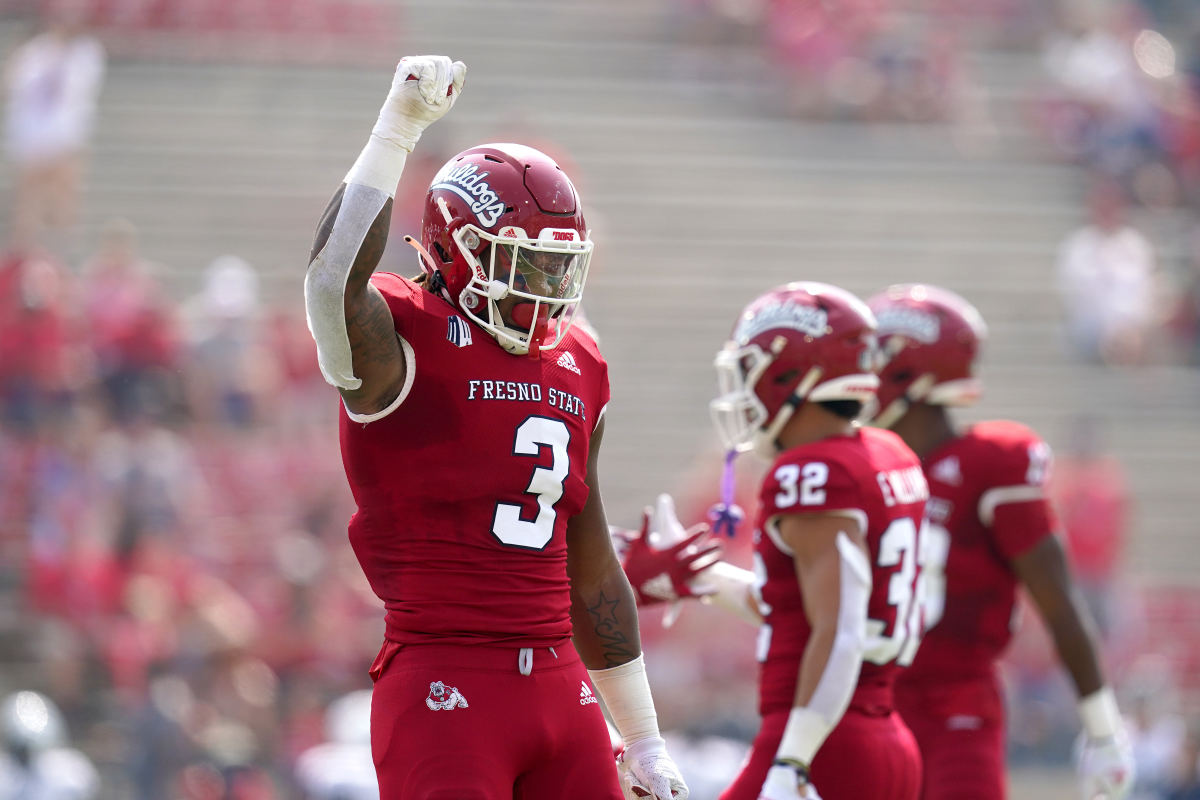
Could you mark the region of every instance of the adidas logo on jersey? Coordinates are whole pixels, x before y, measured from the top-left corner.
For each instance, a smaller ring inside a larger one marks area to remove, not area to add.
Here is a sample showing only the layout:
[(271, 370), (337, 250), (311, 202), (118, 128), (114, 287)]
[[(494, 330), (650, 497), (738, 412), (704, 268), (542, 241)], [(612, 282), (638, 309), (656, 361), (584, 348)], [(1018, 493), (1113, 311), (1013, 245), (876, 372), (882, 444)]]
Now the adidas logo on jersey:
[(956, 456), (949, 456), (936, 463), (930, 470), (930, 474), (933, 479), (945, 484), (953, 486), (958, 486), (962, 484), (962, 478), (959, 460)]
[(570, 352), (563, 352), (557, 360), (557, 365), (578, 375), (581, 375), (581, 371), (576, 362), (573, 356)]
[(580, 704), (582, 706), (599, 703), (599, 702), (586, 682), (581, 681)]
[(470, 327), (468, 323), (460, 317), (456, 315), (451, 315), (448, 319), (447, 340), (456, 346), (461, 348), (472, 344), (472, 337)]

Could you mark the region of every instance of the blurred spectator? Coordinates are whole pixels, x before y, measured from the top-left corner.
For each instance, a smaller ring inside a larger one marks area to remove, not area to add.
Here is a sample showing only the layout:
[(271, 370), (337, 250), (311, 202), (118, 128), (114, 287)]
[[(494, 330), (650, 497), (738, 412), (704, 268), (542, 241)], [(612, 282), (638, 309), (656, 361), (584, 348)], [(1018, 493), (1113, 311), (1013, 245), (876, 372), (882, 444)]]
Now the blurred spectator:
[(1125, 691), (1127, 702), (1123, 705), (1128, 711), (1127, 729), (1132, 741), (1137, 767), (1137, 780), (1132, 800), (1160, 800), (1177, 781), (1178, 766), (1187, 738), (1187, 726), (1184, 718), (1178, 711), (1179, 695), (1171, 670), (1163, 659), (1155, 657), (1143, 657), (1131, 668)]
[(1189, 731), (1184, 744), (1179, 753), (1175, 766), (1175, 778), (1171, 787), (1164, 796), (1164, 800), (1200, 800), (1200, 731), (1194, 727)]
[(1145, 360), (1152, 335), (1156, 266), (1153, 248), (1145, 236), (1126, 221), (1126, 205), (1123, 191), (1114, 180), (1096, 176), (1088, 192), (1088, 222), (1065, 239), (1058, 251), (1057, 284), (1065, 308), (1068, 338), (1077, 355), (1089, 363), (1138, 364)]
[(98, 789), (98, 774), (89, 759), (81, 752), (68, 745), (65, 724), (57, 707), (48, 697), (34, 691), (20, 691), (6, 697), (0, 707), (0, 734), (3, 740), (3, 750), (0, 754), (0, 800), (88, 800), (95, 797)]
[(246, 261), (236, 256), (226, 255), (216, 259), (205, 269), (202, 291), (189, 300), (184, 309), (188, 351), (188, 405), (197, 420), (235, 428), (247, 427), (258, 421), (270, 392), (279, 377), (276, 361), (267, 349), (260, 302), (258, 273)]
[(48, 30), (25, 42), (12, 53), (5, 68), (6, 110), (6, 151), (15, 171), (15, 196), (12, 237), (19, 245), (35, 245), (46, 228), (68, 233), (76, 221), (78, 199), (86, 152), (90, 140), (105, 68), (105, 53), (99, 41), (86, 32), (84, 5), (80, 0), (63, 0), (52, 5)]
[(1200, 224), (1197, 224), (1188, 238), (1187, 247), (1188, 255), (1184, 274), (1175, 299), (1172, 313), (1171, 324), (1180, 361), (1191, 366), (1200, 367)]
[(68, 273), (53, 259), (39, 250), (17, 248), (0, 255), (0, 413), (0, 422), (19, 432), (30, 433), (35, 425), (48, 419), (59, 409), (79, 375), (75, 369), (71, 325), (74, 307)]
[(155, 277), (153, 267), (139, 256), (136, 228), (126, 220), (110, 220), (105, 226), (96, 252), (83, 264), (81, 289), (85, 328), (94, 358), (99, 380), (112, 415), (118, 420), (127, 420), (136, 414), (148, 411), (165, 411), (177, 392), (174, 383), (177, 360), (177, 340), (172, 311)]
[(1157, 117), (1151, 97), (1144, 84), (1146, 76), (1138, 67), (1133, 55), (1132, 36), (1137, 30), (1136, 19), (1126, 4), (1067, 3), (1064, 7), (1068, 17), (1062, 30), (1050, 39), (1044, 53), (1044, 66), (1052, 82), (1045, 120), (1053, 142), (1068, 155), (1116, 175), (1128, 175), (1137, 166), (1144, 152), (1158, 145)]
[(371, 692), (365, 689), (351, 692), (330, 704), (325, 715), (325, 733), (326, 741), (303, 752), (297, 760), (296, 772), (305, 800), (379, 800), (379, 789), (371, 753), (370, 730)]
[(1115, 581), (1120, 565), (1126, 533), (1129, 508), (1129, 491), (1124, 473), (1117, 459), (1104, 449), (1102, 423), (1096, 417), (1082, 416), (1075, 421), (1065, 448), (1058, 452), (1052, 476), (1051, 489), (1059, 514), (1076, 583), (1103, 635), (1107, 635), (1113, 622), (1114, 605), (1122, 601), (1115, 594)]

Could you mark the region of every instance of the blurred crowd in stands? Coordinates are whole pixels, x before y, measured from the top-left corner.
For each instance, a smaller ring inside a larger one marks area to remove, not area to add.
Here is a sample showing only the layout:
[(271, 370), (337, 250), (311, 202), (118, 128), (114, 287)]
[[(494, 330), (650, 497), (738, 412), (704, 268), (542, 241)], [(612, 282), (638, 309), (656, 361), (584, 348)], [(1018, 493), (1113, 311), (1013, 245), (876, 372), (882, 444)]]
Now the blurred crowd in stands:
[[(207, 270), (203, 291), (177, 305), (162, 292), (154, 266), (139, 258), (133, 226), (114, 220), (95, 254), (73, 269), (39, 252), (10, 252), (0, 265), (0, 536), (7, 658), (30, 669), (25, 678), (55, 699), (71, 729), (121, 798), (300, 797), (288, 781), (299, 754), (323, 741), (323, 708), (338, 695), (360, 687), (381, 633), (376, 604), (344, 538), (350, 507), (336, 447), (336, 402), (316, 371), (314, 352), (299, 309), (271, 309), (259, 296), (254, 269), (234, 256), (218, 257)], [(212, 793), (222, 779), (241, 787), (231, 794)]]
[[(380, 3), (345, 0), (81, 0), (53, 3), (55, 24), (10, 54), (6, 80), (6, 158), (13, 178), (10, 231), (0, 262), (0, 651), (6, 668), (0, 693), (33, 688), (52, 698), (74, 741), (94, 762), (105, 798), (223, 800), (370, 798), (373, 784), (360, 690), (381, 635), (381, 615), (344, 536), (351, 505), (337, 453), (336, 396), (322, 383), (297, 295), (278, 306), (262, 296), (254, 267), (234, 255), (214, 258), (197, 295), (173, 299), (162, 284), (165, 269), (140, 255), (135, 224), (110, 219), (94, 243), (80, 241), (76, 209), (110, 35), (205, 34), (229, 29), (299, 33), (332, 18), (352, 36), (375, 25)], [(1083, 166), (1091, 176), (1085, 225), (1065, 237), (1056, 267), (1070, 345), (1081, 360), (1103, 364), (1200, 363), (1200, 39), (1187, 2), (1109, 3), (1103, 17), (1029, 0), (936, 0), (912, 14), (903, 0), (797, 3), (786, 0), (675, 0), (674, 18), (683, 41), (703, 46), (752, 45), (783, 67), (788, 114), (858, 124), (990, 124), (987, 103), (971, 75), (970, 44), (1043, 50), (1045, 72), (1030, 90), (1024, 118), (1060, 158)], [(1061, 453), (1056, 490), (1080, 585), (1100, 623), (1137, 733), (1143, 800), (1200, 799), (1200, 730), (1185, 716), (1200, 689), (1200, 619), (1194, 591), (1139, 591), (1122, 584), (1120, 561), (1129, 496), (1120, 466), (1103, 452), (1093, 420), (1083, 420), (1071, 447)], [(754, 728), (753, 631), (708, 609), (688, 608), (667, 631), (656, 611), (643, 624), (663, 716), (693, 743), (672, 748), (695, 788), (727, 780)], [(1009, 658), (1013, 761), (1061, 761), (1076, 728), (1070, 695), (1043, 634), (1028, 624)], [(1134, 222), (1147, 210), (1170, 215), (1178, 248), (1163, 256)], [(441, 160), (431, 148), (412, 163), (401, 197), (418, 192)], [(712, 497), (680, 501), (684, 521), (700, 520)], [(396, 204), (397, 223), (412, 231), (416, 195)], [(731, 543), (731, 560), (749, 563), (748, 542)], [(723, 641), (698, 659), (695, 642)], [(716, 487), (713, 474), (684, 487)]]
[(128, 56), (231, 61), (251, 60), (362, 63), (376, 53), (376, 61), (392, 61), (387, 49), (396, 41), (398, 4), (380, 0), (6, 0), (0, 4), (0, 11), (19, 16), (70, 17), (87, 19), (89, 26), (102, 33), (116, 51)]
[[(789, 0), (674, 0), (678, 41), (697, 49), (721, 44), (759, 47), (780, 81), (768, 102), (799, 118), (869, 124), (943, 123), (963, 134), (954, 139), (963, 151), (986, 149), (998, 125), (1015, 123), (1042, 140), (1059, 159), (1085, 168), (1093, 177), (1091, 216), (1078, 233), (1064, 241), (1058, 283), (1068, 320), (1068, 347), (1085, 362), (1124, 365), (1176, 363), (1200, 366), (1200, 7), (1182, 0), (1060, 0), (1054, 4), (1025, 0), (847, 0), (835, 3), (800, 3)], [(1040, 52), (1040, 70), (1001, 76), (989, 87), (981, 78), (981, 70), (1001, 71), (1018, 61), (979, 58), (980, 48)], [(1135, 220), (1150, 210), (1169, 216), (1168, 252), (1157, 254)], [(1003, 106), (1016, 120), (1004, 120)]]

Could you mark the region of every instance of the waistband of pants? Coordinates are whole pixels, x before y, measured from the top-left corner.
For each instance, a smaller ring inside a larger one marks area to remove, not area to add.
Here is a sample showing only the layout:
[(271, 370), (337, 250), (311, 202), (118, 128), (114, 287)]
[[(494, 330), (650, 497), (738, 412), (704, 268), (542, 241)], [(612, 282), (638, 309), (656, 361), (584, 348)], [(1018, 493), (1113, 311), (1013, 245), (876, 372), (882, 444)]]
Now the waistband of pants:
[(527, 647), (496, 645), (448, 644), (424, 643), (402, 644), (386, 639), (381, 653), (388, 651), (389, 658), (398, 657), (402, 660), (409, 655), (424, 660), (435, 660), (440, 664), (450, 668), (503, 671), (511, 670), (526, 675), (539, 671), (562, 668), (578, 663), (580, 659), (570, 639), (564, 639), (551, 646)]

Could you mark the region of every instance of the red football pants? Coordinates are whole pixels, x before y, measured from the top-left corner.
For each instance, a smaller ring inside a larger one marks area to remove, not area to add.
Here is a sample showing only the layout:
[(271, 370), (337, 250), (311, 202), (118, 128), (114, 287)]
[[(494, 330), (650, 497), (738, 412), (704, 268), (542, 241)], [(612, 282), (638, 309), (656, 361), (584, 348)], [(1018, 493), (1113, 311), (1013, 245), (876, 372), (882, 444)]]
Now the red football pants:
[(373, 667), (374, 686), (371, 723), (372, 749), (382, 800), (540, 800), (567, 796), (581, 800), (622, 800), (608, 730), (581, 661), (568, 639), (556, 647), (529, 651), (529, 675), (521, 674), (518, 648), (446, 645), (401, 645), (386, 641)]
[(897, 687), (896, 702), (898, 710), (916, 738), (924, 764), (922, 800), (1006, 800), (1005, 731), (1002, 697), (993, 678), (983, 678), (978, 680)]
[[(895, 713), (885, 716), (870, 715), (850, 708), (817, 752), (810, 772), (813, 784), (823, 800), (918, 800), (921, 782), (921, 763), (916, 743), (911, 733)], [(788, 711), (781, 711), (765, 716), (747, 761), (733, 784), (721, 794), (721, 800), (756, 800), (775, 756), (788, 718)]]

